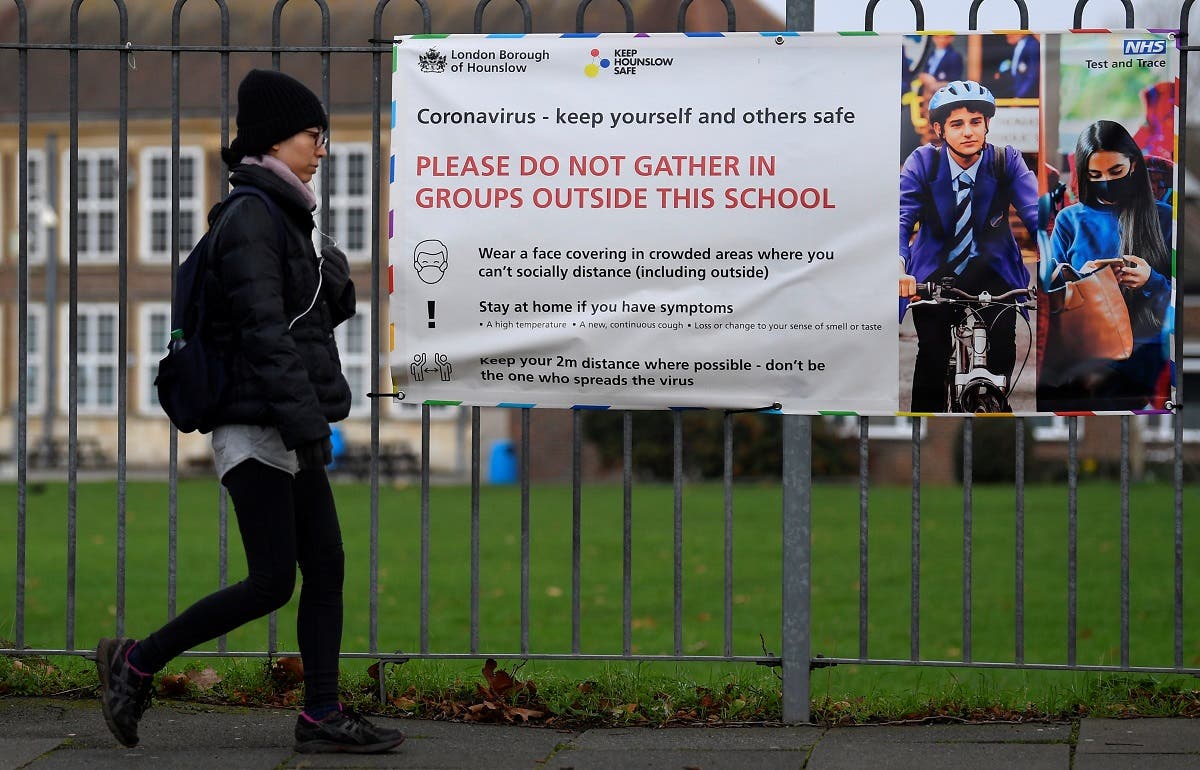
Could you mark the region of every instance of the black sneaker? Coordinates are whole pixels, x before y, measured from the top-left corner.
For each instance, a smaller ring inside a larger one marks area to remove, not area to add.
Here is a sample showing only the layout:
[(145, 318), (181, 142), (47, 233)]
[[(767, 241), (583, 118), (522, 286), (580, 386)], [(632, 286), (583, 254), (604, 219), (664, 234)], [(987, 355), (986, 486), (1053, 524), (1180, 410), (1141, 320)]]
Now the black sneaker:
[(100, 682), (103, 714), (110, 730), (120, 743), (128, 747), (136, 746), (139, 741), (137, 732), (138, 722), (149, 705), (153, 689), (153, 678), (136, 673), (127, 661), (128, 650), (137, 642), (132, 639), (102, 638), (96, 647), (96, 664)]
[(340, 752), (366, 754), (383, 753), (395, 748), (404, 742), (405, 736), (401, 731), (376, 726), (348, 707), (340, 706), (339, 710), (319, 721), (313, 721), (301, 714), (298, 718), (295, 730), (296, 743), (294, 750), (301, 753), (333, 753)]

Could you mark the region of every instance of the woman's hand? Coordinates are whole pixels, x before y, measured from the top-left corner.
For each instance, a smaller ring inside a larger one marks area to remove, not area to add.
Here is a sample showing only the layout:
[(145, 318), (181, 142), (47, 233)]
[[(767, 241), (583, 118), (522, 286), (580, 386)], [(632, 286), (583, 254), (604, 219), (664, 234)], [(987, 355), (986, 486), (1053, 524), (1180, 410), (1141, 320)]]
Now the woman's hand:
[(1151, 269), (1146, 259), (1133, 255), (1124, 255), (1125, 264), (1115, 268), (1119, 284), (1124, 288), (1131, 289), (1139, 289), (1147, 283), (1151, 274)]

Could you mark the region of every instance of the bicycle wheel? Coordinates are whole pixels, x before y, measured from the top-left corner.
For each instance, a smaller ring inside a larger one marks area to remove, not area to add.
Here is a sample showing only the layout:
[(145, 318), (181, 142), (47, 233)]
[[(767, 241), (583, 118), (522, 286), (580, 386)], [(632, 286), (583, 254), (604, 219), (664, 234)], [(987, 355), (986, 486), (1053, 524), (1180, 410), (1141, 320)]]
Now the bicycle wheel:
[(961, 397), (963, 412), (978, 414), (1007, 413), (1011, 411), (1010, 406), (1002, 391), (991, 382), (978, 380), (968, 384)]

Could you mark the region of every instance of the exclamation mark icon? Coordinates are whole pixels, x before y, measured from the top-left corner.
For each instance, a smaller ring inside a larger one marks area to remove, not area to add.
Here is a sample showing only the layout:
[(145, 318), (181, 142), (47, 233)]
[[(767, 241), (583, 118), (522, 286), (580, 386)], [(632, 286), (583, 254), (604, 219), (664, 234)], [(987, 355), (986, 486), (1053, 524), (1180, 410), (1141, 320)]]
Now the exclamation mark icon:
[(434, 319), (435, 317), (435, 301), (427, 301), (428, 328), (435, 328), (436, 324)]

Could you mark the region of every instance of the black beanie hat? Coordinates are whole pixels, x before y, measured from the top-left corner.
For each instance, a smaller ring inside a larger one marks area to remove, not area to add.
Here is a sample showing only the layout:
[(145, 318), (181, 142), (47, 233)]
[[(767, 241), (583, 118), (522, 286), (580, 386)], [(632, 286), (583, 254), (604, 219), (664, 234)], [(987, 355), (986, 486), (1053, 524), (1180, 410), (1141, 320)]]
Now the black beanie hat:
[(265, 154), (273, 145), (311, 127), (329, 128), (325, 111), (316, 95), (302, 83), (283, 73), (271, 70), (253, 69), (245, 76), (238, 88), (237, 135), (222, 155), (228, 165), (232, 166), (246, 156)]

